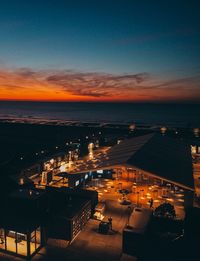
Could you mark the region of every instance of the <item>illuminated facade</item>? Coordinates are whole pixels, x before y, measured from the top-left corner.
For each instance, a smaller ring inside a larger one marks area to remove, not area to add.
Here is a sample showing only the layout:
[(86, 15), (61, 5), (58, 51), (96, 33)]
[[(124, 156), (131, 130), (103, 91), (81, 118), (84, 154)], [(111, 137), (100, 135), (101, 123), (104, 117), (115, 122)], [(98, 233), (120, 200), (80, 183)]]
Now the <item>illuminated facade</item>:
[(0, 217), (0, 251), (6, 252), (14, 255), (29, 259), (37, 253), (45, 243), (45, 236), (42, 219), (44, 218), (45, 209), (43, 200), (44, 198), (44, 192), (33, 190), (24, 189), (20, 188), (19, 190), (13, 192), (5, 199), (3, 208), (4, 210)]
[(26, 231), (19, 229), (16, 231), (6, 228), (0, 228), (0, 241), (1, 239), (0, 246), (0, 250), (3, 251), (7, 252), (20, 256), (28, 258), (32, 257), (35, 254), (40, 250), (43, 244), (41, 227), (37, 227), (33, 229), (33, 228)]

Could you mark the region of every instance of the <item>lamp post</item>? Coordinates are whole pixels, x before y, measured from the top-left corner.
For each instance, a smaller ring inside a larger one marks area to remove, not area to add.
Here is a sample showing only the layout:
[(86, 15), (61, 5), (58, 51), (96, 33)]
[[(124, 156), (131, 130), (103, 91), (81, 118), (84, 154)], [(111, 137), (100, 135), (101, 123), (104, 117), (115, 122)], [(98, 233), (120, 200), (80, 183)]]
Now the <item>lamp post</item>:
[(70, 169), (72, 165), (73, 161), (72, 160), (72, 151), (69, 151), (69, 155), (68, 168)]
[(140, 192), (137, 192), (137, 206), (139, 206), (139, 196)]
[(91, 141), (91, 144), (90, 142), (88, 146), (89, 154), (89, 159), (93, 159), (94, 155), (93, 154), (94, 145)]

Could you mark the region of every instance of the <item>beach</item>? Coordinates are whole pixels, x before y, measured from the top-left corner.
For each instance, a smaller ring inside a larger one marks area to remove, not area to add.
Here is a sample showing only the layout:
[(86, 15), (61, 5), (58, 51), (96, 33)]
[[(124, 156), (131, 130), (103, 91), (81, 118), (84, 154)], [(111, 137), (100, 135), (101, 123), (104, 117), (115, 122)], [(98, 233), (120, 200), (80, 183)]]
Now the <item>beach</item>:
[[(94, 142), (94, 140), (98, 140), (101, 146), (104, 145), (112, 145), (116, 144), (117, 140), (121, 138), (123, 139), (131, 135), (135, 136), (153, 132), (160, 132), (160, 126), (136, 126), (133, 132), (130, 131), (129, 124), (116, 124), (110, 123), (104, 124), (100, 123), (76, 122), (64, 122), (39, 121), (41, 122), (18, 120), (14, 119), (10, 120), (6, 119), (0, 121), (0, 136), (1, 150), (0, 155), (1, 175), (15, 175), (22, 168), (27, 167), (32, 164), (45, 157), (50, 156), (56, 153), (70, 150), (70, 143), (74, 143), (77, 142), (81, 144), (81, 150), (82, 155), (89, 152), (87, 148), (89, 142)], [(193, 128), (182, 128), (167, 128), (167, 134), (176, 138), (184, 139), (189, 142), (195, 138), (193, 132)]]

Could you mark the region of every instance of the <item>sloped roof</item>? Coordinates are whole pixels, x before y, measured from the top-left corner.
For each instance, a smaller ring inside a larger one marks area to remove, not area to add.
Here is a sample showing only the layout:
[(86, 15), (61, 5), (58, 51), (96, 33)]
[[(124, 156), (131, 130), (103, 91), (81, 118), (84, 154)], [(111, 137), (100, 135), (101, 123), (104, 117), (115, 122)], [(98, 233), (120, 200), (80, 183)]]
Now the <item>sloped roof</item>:
[(112, 147), (108, 152), (107, 157), (101, 161), (97, 168), (105, 168), (110, 166), (123, 165), (135, 167), (165, 180), (173, 182), (183, 187), (194, 190), (192, 163), (191, 151), (189, 144), (184, 143), (183, 141), (158, 134), (150, 134), (146, 135), (128, 139), (123, 141), (119, 144)]

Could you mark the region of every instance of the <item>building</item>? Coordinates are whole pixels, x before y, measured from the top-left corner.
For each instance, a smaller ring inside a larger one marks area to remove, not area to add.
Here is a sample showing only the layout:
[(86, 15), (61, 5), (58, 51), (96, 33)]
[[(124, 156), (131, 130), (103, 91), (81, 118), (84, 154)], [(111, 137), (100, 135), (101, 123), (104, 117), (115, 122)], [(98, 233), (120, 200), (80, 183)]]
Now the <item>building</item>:
[(94, 211), (95, 207), (98, 202), (98, 195), (96, 191), (76, 190), (65, 188), (46, 187), (46, 190), (28, 189), (20, 185), (19, 189), (15, 190), (5, 197), (2, 204), (2, 210), (0, 217), (0, 250), (17, 256), (29, 259), (35, 255), (46, 243), (48, 238), (63, 239), (70, 242), (74, 239), (83, 228), (91, 216)]
[(49, 209), (47, 225), (47, 229), (48, 237), (52, 238), (61, 239), (65, 240), (70, 242), (73, 241), (78, 234), (83, 228), (92, 215), (92, 198), (94, 193), (88, 191), (89, 193), (82, 191), (76, 191), (64, 188), (58, 189), (52, 188), (54, 187), (49, 187), (47, 192), (49, 200)]
[[(117, 179), (122, 178), (132, 181), (137, 185), (144, 184), (156, 184), (163, 187), (167, 185), (169, 190), (180, 191), (184, 193), (184, 201), (185, 207), (193, 204), (194, 185), (191, 149), (190, 145), (180, 140), (153, 133), (125, 140), (111, 148), (102, 158), (97, 166), (96, 170), (114, 169), (115, 173), (113, 177)], [(95, 169), (90, 169), (90, 171), (94, 171)]]
[(16, 255), (28, 259), (35, 255), (45, 244), (46, 240), (45, 232), (43, 223), (45, 215), (45, 209), (43, 205), (45, 193), (42, 191), (34, 190), (20, 189), (13, 192), (4, 200), (0, 217), (0, 251), (2, 251)]

